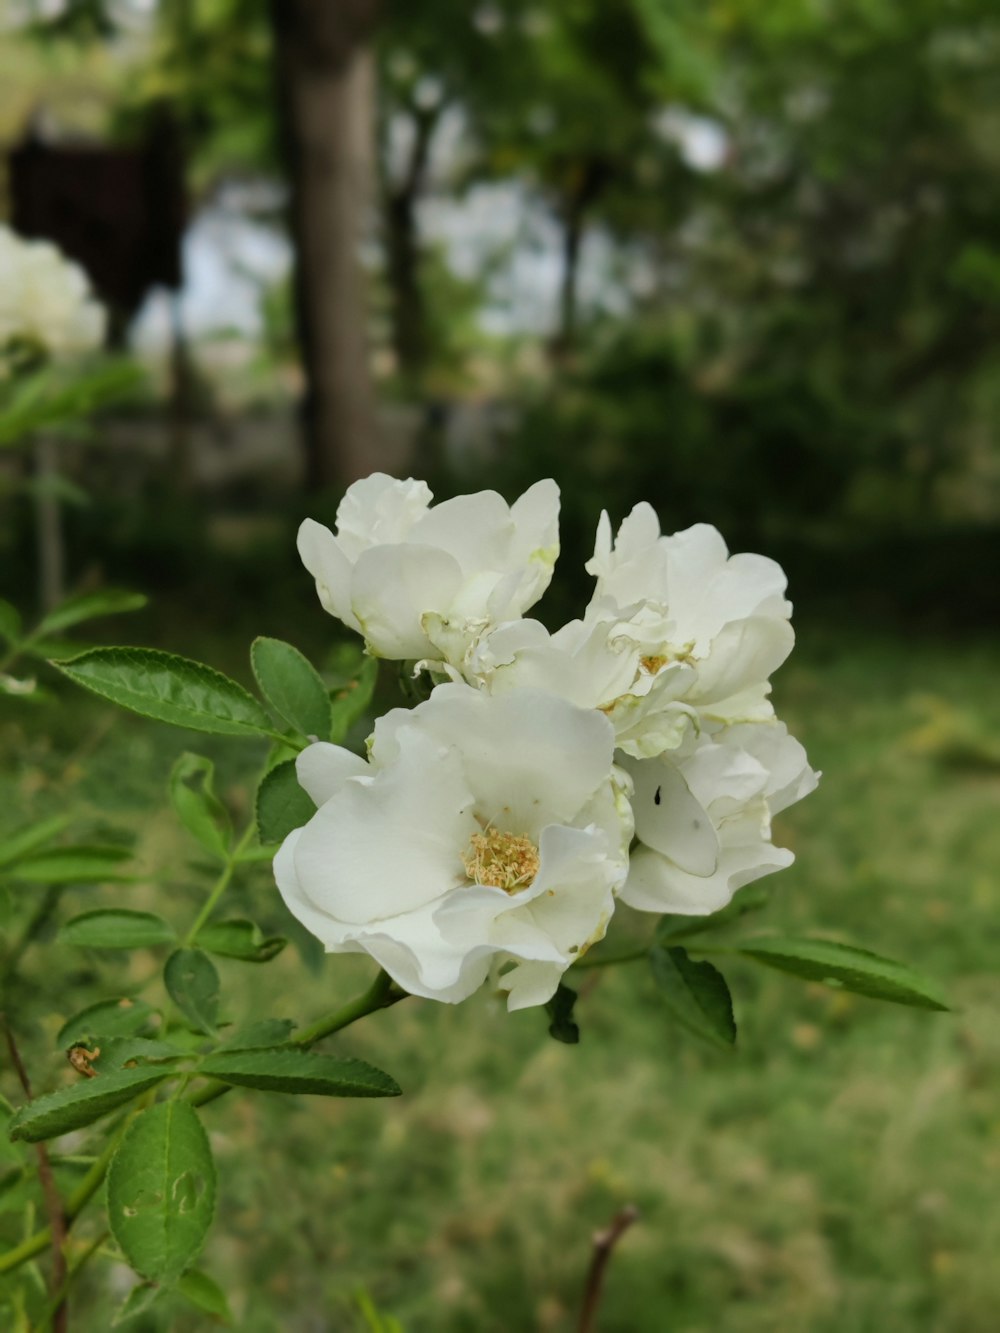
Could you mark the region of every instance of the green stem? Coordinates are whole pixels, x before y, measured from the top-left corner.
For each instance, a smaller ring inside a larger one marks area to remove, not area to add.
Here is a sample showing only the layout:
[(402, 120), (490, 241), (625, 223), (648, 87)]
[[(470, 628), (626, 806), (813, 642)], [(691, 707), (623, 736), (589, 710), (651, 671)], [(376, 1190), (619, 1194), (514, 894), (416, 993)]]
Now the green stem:
[[(347, 1027), (369, 1014), (390, 1006), (407, 997), (405, 992), (394, 990), (392, 980), (385, 971), (381, 970), (369, 989), (331, 1014), (304, 1029), (292, 1039), (295, 1045), (304, 1048), (309, 1048), (324, 1037)], [(213, 1079), (190, 1098), (192, 1106), (202, 1106), (216, 1100), (231, 1090), (232, 1086)]]
[(183, 943), (184, 947), (190, 947), (195, 941), (200, 931), (206, 923), (229, 885), (241, 854), (252, 839), (255, 831), (255, 824), (251, 822), (232, 851), (228, 855), (228, 859), (216, 882), (213, 886), (199, 913), (184, 939)]
[(585, 956), (573, 964), (570, 970), (574, 972), (636, 961), (647, 957), (650, 951), (651, 945), (647, 945), (640, 948), (614, 955), (602, 956)]
[(108, 1232), (104, 1231), (91, 1242), (71, 1267), (65, 1279), (41, 1314), (38, 1324), (40, 1330), (47, 1329), (60, 1307), (64, 1305), (71, 1288), (84, 1267), (100, 1248), (108, 1237)]

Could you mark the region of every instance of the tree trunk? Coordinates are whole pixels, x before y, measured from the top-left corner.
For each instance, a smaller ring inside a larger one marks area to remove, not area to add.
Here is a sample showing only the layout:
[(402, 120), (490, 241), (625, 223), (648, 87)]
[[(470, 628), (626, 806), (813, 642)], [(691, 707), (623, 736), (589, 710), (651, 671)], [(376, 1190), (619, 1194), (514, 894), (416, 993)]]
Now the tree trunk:
[(603, 192), (611, 174), (609, 166), (602, 158), (591, 158), (577, 165), (570, 174), (570, 181), (561, 212), (563, 223), (563, 260), (559, 307), (559, 327), (553, 343), (553, 350), (557, 360), (573, 350), (577, 342), (579, 269), (583, 239), (590, 209)]
[(418, 387), (428, 362), (429, 349), (426, 310), (420, 275), (420, 250), (416, 211), (422, 191), (433, 133), (439, 118), (439, 107), (427, 112), (413, 107), (411, 111), (415, 136), (403, 180), (396, 182), (386, 180), (383, 186), (387, 274), (391, 295), (393, 347), (400, 375)]
[(377, 441), (374, 389), (368, 360), (366, 283), (358, 256), (364, 214), (372, 199), (374, 66), (370, 40), (376, 21), (377, 0), (271, 0), (279, 110), (289, 182), (291, 227), (296, 254), (294, 276), (296, 317), (306, 380), (303, 413), (308, 483), (312, 486), (346, 485), (372, 470)]

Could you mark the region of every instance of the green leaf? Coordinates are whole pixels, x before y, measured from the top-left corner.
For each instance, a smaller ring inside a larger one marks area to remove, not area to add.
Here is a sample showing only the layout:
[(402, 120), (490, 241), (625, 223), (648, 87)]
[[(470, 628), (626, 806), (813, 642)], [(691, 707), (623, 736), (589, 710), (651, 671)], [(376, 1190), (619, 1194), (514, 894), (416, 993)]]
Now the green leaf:
[(727, 984), (721, 973), (709, 963), (692, 961), (684, 948), (668, 948), (654, 947), (649, 955), (655, 981), (673, 1017), (686, 1029), (718, 1046), (729, 1049), (736, 1041), (736, 1030), (731, 998)]
[(10, 1123), (11, 1138), (35, 1142), (55, 1137), (89, 1124), (111, 1111), (125, 1104), (170, 1076), (170, 1070), (158, 1067), (147, 1066), (117, 1071), (86, 1079), (38, 1098), (20, 1109)]
[(164, 980), (168, 992), (182, 1013), (197, 1030), (208, 1035), (215, 1035), (218, 1014), (220, 982), (215, 966), (200, 948), (180, 948), (169, 957), (164, 968)]
[(156, 914), (123, 909), (101, 909), (82, 914), (70, 920), (58, 931), (57, 942), (83, 947), (124, 949), (156, 946), (175, 942), (176, 935), (172, 927)]
[(207, 1057), (200, 1065), (199, 1072), (233, 1085), (269, 1091), (349, 1097), (379, 1097), (400, 1095), (400, 1087), (389, 1075), (361, 1061), (350, 1059), (339, 1059), (304, 1050), (283, 1048), (270, 1050), (219, 1051)]
[(208, 666), (160, 650), (116, 647), (93, 649), (57, 666), (70, 679), (103, 697), (144, 716), (182, 727), (218, 734), (248, 736), (269, 735), (273, 729), (265, 710), (242, 686)]
[(21, 633), (22, 625), (21, 615), (15, 606), (4, 599), (0, 599), (0, 636), (9, 643), (13, 645), (18, 641)]
[(298, 649), (278, 639), (258, 637), (251, 646), (252, 667), (262, 693), (281, 718), (305, 736), (321, 740), (329, 739), (331, 724), (331, 705), (326, 689), (317, 672)]
[(566, 1044), (578, 1044), (580, 1040), (580, 1028), (573, 1018), (573, 1011), (578, 995), (572, 988), (560, 983), (553, 997), (546, 1003), (545, 1008), (550, 1020), (548, 1032), (555, 1039)]
[(221, 1050), (238, 1051), (266, 1048), (271, 1049), (287, 1044), (291, 1033), (296, 1025), (291, 1019), (268, 1019), (244, 1025), (225, 1041)]
[(145, 1066), (179, 1060), (186, 1054), (168, 1042), (133, 1036), (102, 1038), (99, 1045), (95, 1045), (90, 1054), (91, 1064), (99, 1076), (128, 1067)]
[(175, 1281), (199, 1253), (211, 1223), (215, 1203), (216, 1183), (215, 1170), (207, 1137), (195, 1111), (183, 1100), (170, 1100), (144, 1110), (129, 1127), (111, 1163), (107, 1184), (108, 1217), (112, 1234), (133, 1268), (148, 1280), (163, 1283)]
[(27, 882), (52, 885), (115, 883), (126, 883), (134, 881), (135, 875), (121, 871), (122, 862), (132, 861), (132, 850), (115, 845), (101, 846), (81, 846), (62, 847), (40, 852), (20, 860), (9, 872), (16, 879)]
[(58, 815), (18, 829), (0, 842), (0, 867), (6, 867), (16, 862), (57, 836), (71, 823), (71, 816)]
[(258, 833), (262, 843), (276, 843), (282, 841), (291, 831), (306, 824), (316, 812), (316, 806), (298, 782), (294, 760), (287, 760), (273, 768), (265, 775), (258, 789), (256, 807)]
[(288, 942), (284, 937), (277, 936), (266, 938), (256, 924), (246, 920), (232, 920), (212, 923), (202, 928), (198, 935), (198, 943), (201, 948), (217, 955), (252, 962), (267, 962), (283, 950)]
[(79, 594), (69, 598), (47, 614), (35, 629), (33, 637), (39, 638), (51, 633), (56, 634), (79, 623), (105, 616), (114, 615), (141, 609), (147, 604), (148, 598), (142, 594), (118, 589), (105, 589), (99, 591)]
[(228, 1304), (225, 1294), (215, 1281), (201, 1270), (187, 1270), (176, 1283), (176, 1290), (196, 1308), (219, 1319), (227, 1326), (233, 1324), (233, 1316)]
[(829, 941), (798, 939), (760, 938), (734, 946), (734, 950), (758, 962), (805, 979), (818, 981), (872, 998), (932, 1010), (947, 1011), (950, 1007), (936, 985), (905, 965), (860, 948)]
[(377, 680), (378, 670), (378, 659), (365, 657), (355, 678), (333, 694), (330, 737), (334, 742), (341, 743), (357, 720), (364, 715), (371, 702)]
[(174, 763), (169, 780), (169, 790), (171, 802), (183, 826), (206, 850), (225, 862), (227, 858), (232, 829), (228, 813), (214, 793), (214, 764), (207, 758), (191, 753), (183, 753)]
[(63, 1048), (93, 1039), (133, 1036), (150, 1027), (152, 1019), (157, 1011), (144, 1000), (124, 998), (96, 1002), (67, 1020), (57, 1035), (56, 1043)]
[(111, 1326), (115, 1328), (132, 1319), (151, 1310), (163, 1300), (167, 1294), (167, 1289), (153, 1283), (142, 1283), (133, 1287), (116, 1313)]

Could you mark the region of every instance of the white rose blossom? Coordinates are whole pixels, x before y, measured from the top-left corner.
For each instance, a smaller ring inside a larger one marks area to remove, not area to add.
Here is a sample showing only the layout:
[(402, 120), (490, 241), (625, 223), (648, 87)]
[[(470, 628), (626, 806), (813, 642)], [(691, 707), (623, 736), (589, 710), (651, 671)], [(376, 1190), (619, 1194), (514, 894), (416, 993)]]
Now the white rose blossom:
[(729, 726), (714, 734), (690, 735), (682, 747), (652, 759), (620, 758), (633, 783), (631, 798), (638, 846), (633, 850), (622, 900), (637, 910), (705, 916), (726, 906), (739, 888), (794, 861), (793, 853), (771, 843), (771, 817), (814, 790), (820, 776), (809, 767), (804, 749), (777, 720)]
[(300, 532), (300, 551), (325, 607), (365, 636), (371, 653), (442, 669), (452, 678), (413, 711), (395, 710), (377, 722), (367, 761), (331, 744), (313, 744), (298, 759), (299, 780), (320, 807), (312, 820), (285, 840), (274, 866), (289, 910), (332, 951), (367, 951), (408, 992), (447, 1001), (463, 1000), (492, 974), (514, 1009), (547, 1001), (567, 968), (604, 935), (617, 897), (638, 910), (707, 916), (725, 906), (740, 887), (793, 861), (792, 853), (771, 843), (771, 817), (815, 788), (817, 779), (800, 745), (773, 716), (769, 677), (793, 646), (784, 574), (775, 562), (755, 555), (730, 555), (718, 531), (704, 524), (664, 537), (652, 507), (638, 504), (613, 540), (604, 514), (589, 566), (598, 583), (584, 617), (553, 633), (521, 614), (547, 586), (558, 545), (558, 492), (551, 481), (531, 488), (511, 509), (490, 491), (431, 508), (426, 486), (376, 475), (350, 488), (338, 512), (337, 534), (308, 521)]
[[(661, 535), (657, 515), (649, 504), (639, 503), (621, 525), (613, 543), (607, 513), (601, 515), (594, 555), (585, 567), (598, 581), (584, 618), (587, 623), (616, 622), (612, 637), (625, 636), (642, 648), (641, 671), (654, 677), (680, 663), (694, 668), (682, 698), (707, 720), (726, 723), (761, 720), (774, 716), (768, 697), (770, 676), (787, 657), (794, 643), (784, 571), (773, 559), (753, 554), (730, 555), (722, 536), (710, 525), (700, 524), (669, 536)], [(652, 689), (640, 675), (634, 694), (641, 698)], [(634, 754), (648, 753), (637, 740), (629, 749)], [(633, 706), (627, 696), (621, 701), (625, 712)]]
[(103, 307), (93, 298), (89, 281), (82, 268), (70, 261), (50, 242), (25, 240), (7, 227), (0, 224), (0, 348), (14, 340), (35, 344), (55, 359), (63, 359), (88, 353), (100, 347), (105, 334), (106, 318)]
[(783, 572), (774, 561), (755, 555), (730, 556), (717, 530), (702, 524), (670, 537), (661, 536), (655, 512), (643, 503), (624, 521), (613, 546), (607, 514), (601, 516), (595, 555), (586, 568), (597, 575), (597, 588), (583, 620), (571, 622), (552, 635), (536, 620), (513, 621), (487, 633), (466, 655), (463, 674), (468, 681), (495, 694), (527, 686), (546, 689), (581, 706), (601, 709), (613, 723), (618, 747), (627, 754), (644, 759), (679, 746), (692, 727), (771, 719), (769, 674), (786, 658), (794, 642)]
[(291, 912), (333, 952), (368, 952), (406, 991), (453, 1003), (475, 992), (492, 970), (512, 1009), (544, 1003), (552, 996), (564, 971), (604, 934), (626, 874), (632, 815), (612, 772), (614, 733), (603, 715), (531, 689), (495, 698), (460, 684), (444, 684), (413, 711), (395, 709), (377, 721), (367, 761), (331, 743), (312, 744), (298, 758), (299, 780), (319, 807), (313, 819), (285, 840), (274, 863), (278, 886)]
[(423, 659), (460, 664), (471, 645), (488, 627), (520, 617), (548, 587), (558, 552), (558, 488), (552, 480), (536, 483), (510, 507), (495, 491), (460, 496), (431, 507), (432, 494), (423, 481), (399, 481), (378, 472), (350, 486), (338, 509), (336, 533), (308, 518), (299, 529), (298, 548), (304, 564), (314, 578), (323, 608), (363, 635), (371, 654), (392, 660)]

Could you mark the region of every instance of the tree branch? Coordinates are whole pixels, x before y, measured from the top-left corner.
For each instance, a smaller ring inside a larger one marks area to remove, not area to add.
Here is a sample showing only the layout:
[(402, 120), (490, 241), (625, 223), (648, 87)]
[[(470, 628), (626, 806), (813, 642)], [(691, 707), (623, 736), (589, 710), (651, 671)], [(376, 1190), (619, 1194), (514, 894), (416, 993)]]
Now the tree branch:
[(639, 1210), (635, 1205), (629, 1204), (620, 1209), (607, 1228), (594, 1234), (592, 1254), (577, 1333), (593, 1333), (594, 1323), (601, 1298), (604, 1275), (613, 1249), (624, 1233), (639, 1218)]
[[(50, 1289), (54, 1305), (52, 1320), (53, 1333), (64, 1333), (67, 1328), (67, 1310), (63, 1290), (67, 1277), (67, 1268), (65, 1255), (66, 1217), (56, 1184), (45, 1144), (38, 1142), (35, 1146), (38, 1162), (38, 1173), (49, 1223), (53, 1256)], [(12, 1030), (5, 1014), (0, 1016), (11, 1061), (26, 1097), (32, 1099), (31, 1085)]]

